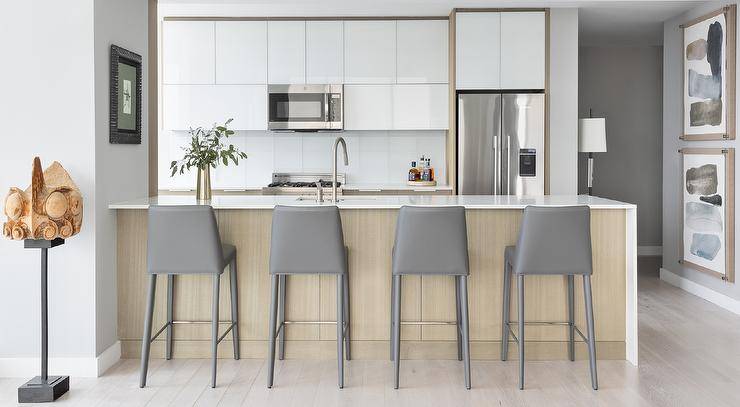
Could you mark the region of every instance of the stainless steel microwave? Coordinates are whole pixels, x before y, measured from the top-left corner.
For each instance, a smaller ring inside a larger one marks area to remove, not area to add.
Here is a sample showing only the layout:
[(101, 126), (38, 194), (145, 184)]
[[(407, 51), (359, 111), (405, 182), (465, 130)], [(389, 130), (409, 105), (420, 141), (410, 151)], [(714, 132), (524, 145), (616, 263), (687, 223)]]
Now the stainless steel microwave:
[(277, 130), (310, 131), (329, 130), (343, 130), (343, 85), (290, 84), (292, 85), (268, 85), (268, 130)]

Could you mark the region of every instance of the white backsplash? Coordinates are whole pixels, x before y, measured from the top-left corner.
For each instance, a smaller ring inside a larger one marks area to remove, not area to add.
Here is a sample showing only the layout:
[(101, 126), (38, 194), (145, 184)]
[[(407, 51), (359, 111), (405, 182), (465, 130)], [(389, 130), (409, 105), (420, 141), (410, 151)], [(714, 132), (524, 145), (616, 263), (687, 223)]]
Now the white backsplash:
[[(445, 185), (445, 149), (446, 131), (347, 131), (340, 133), (287, 133), (260, 131), (239, 131), (228, 140), (250, 156), (238, 165), (221, 166), (212, 172), (212, 187), (218, 189), (240, 189), (266, 186), (271, 180), (272, 172), (332, 172), (332, 144), (338, 135), (344, 137), (348, 147), (349, 166), (344, 168), (340, 157), (338, 171), (346, 173), (348, 184), (405, 184), (410, 162), (424, 155), (430, 158), (438, 182)], [(183, 156), (181, 147), (190, 141), (187, 131), (169, 131), (169, 137), (160, 138), (159, 161), (159, 189), (193, 189), (195, 184), (195, 171), (170, 178), (169, 163)]]

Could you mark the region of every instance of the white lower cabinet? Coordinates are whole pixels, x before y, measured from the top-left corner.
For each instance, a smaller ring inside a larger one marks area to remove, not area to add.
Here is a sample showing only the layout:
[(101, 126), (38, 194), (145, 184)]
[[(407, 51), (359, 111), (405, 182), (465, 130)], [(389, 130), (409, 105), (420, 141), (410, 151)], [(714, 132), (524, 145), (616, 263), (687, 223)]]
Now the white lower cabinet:
[(344, 126), (345, 130), (386, 130), (391, 129), (393, 124), (392, 115), (393, 85), (345, 85), (344, 90), (344, 107), (345, 111), (344, 120)]
[(267, 130), (267, 108), (266, 85), (163, 85), (163, 128), (167, 130), (186, 130), (200, 126), (209, 127), (216, 123), (222, 123), (228, 119), (233, 118), (230, 128), (237, 130)]
[(393, 129), (400, 130), (417, 130), (448, 129), (448, 84), (411, 84), (409, 85), (393, 85)]

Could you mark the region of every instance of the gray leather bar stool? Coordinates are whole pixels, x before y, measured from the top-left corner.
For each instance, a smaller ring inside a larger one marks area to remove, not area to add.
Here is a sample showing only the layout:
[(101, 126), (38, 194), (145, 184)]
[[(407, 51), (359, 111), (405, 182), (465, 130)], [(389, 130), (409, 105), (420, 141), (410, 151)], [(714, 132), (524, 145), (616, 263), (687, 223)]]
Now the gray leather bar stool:
[[(448, 207), (424, 207), (402, 206), (398, 215), (395, 240), (392, 257), (391, 343), (391, 358), (394, 362), (394, 388), (399, 388), (400, 355), (400, 325), (454, 324), (457, 331), (458, 359), (464, 361), (464, 379), (466, 388), (470, 390), (470, 362), (467, 279), (469, 275), (469, 265), (465, 208), (460, 206)], [(455, 277), (457, 321), (453, 322), (415, 321), (401, 321), (401, 277), (405, 275), (438, 276), (451, 276)]]
[[(338, 208), (334, 206), (315, 206), (309, 207), (277, 206), (273, 209), (269, 271), (271, 275), (271, 303), (270, 307), (268, 352), (269, 354), (267, 387), (271, 388), (273, 384), (275, 357), (275, 340), (279, 341), (279, 359), (284, 359), (284, 342), (286, 325), (296, 323), (336, 324), (337, 336), (338, 384), (341, 389), (344, 385), (344, 353), (343, 344), (346, 349), (346, 359), (350, 360), (349, 278), (347, 249), (344, 244), (342, 224)], [(337, 276), (337, 321), (285, 321), (285, 289), (288, 275), (304, 275), (307, 274), (332, 274)]]
[[(178, 206), (166, 206), (150, 205), (148, 212), (148, 242), (147, 265), (149, 277), (147, 303), (142, 344), (140, 387), (145, 387), (150, 351), (150, 344), (166, 329), (166, 359), (171, 359), (173, 342), (172, 330), (174, 325), (180, 323), (211, 323), (212, 370), (211, 387), (216, 387), (217, 346), (231, 330), (233, 343), (234, 359), (240, 359), (238, 324), (238, 299), (236, 246), (226, 244), (222, 244), (213, 208), (206, 205)], [(177, 321), (173, 319), (173, 290), (176, 275), (193, 275), (195, 274), (209, 274), (213, 276), (212, 317), (211, 321)], [(156, 280), (159, 274), (167, 275), (167, 322), (153, 337), (151, 333), (155, 298)], [(228, 264), (230, 272), (231, 309), (231, 321), (219, 321), (219, 297), (220, 277)], [(219, 323), (229, 324), (225, 332), (219, 337)]]
[[(505, 247), (501, 357), (502, 362), (507, 359), (509, 334), (518, 343), (519, 357), (519, 388), (524, 389), (524, 351), (525, 347), (524, 330), (525, 324), (566, 325), (569, 331), (569, 357), (572, 362), (575, 358), (574, 335), (576, 331), (588, 346), (592, 386), (594, 390), (598, 389), (591, 280), (592, 268), (592, 252), (590, 230), (590, 210), (588, 206), (552, 207), (526, 206), (524, 213), (517, 245)], [(550, 275), (567, 276), (568, 288), (568, 310), (569, 320), (565, 322), (539, 321), (524, 322), (524, 279), (525, 275)], [(574, 275), (582, 275), (588, 338), (576, 327), (574, 319)], [(517, 276), (518, 304), (518, 312), (517, 321), (510, 321), (510, 298), (512, 273)], [(518, 339), (511, 326), (515, 322), (518, 326)]]

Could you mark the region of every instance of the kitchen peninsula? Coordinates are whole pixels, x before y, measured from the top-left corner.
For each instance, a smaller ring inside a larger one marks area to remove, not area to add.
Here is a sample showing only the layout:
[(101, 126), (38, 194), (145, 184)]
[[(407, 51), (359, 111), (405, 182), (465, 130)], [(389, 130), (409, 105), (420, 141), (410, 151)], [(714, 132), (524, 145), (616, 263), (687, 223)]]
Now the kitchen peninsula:
[[(569, 205), (588, 205), (591, 209), (591, 228), (594, 266), (593, 285), (598, 359), (627, 359), (637, 365), (636, 205), (588, 196), (397, 196), (347, 196), (338, 203), (342, 217), (345, 243), (349, 249), (350, 289), (353, 359), (388, 359), (391, 282), (391, 256), (398, 210), (403, 205), (461, 205), (467, 208), (468, 240), (471, 273), (469, 285), (471, 356), (475, 359), (497, 359), (501, 337), (501, 302), (504, 247), (515, 244), (524, 207), (528, 205), (560, 206)], [(226, 196), (213, 196), (210, 204), (215, 208), (222, 241), (237, 246), (238, 258), (241, 353), (243, 357), (261, 358), (266, 356), (270, 286), (268, 271), (272, 209), (277, 205), (318, 205), (312, 198), (291, 196)], [(147, 209), (150, 204), (169, 205), (195, 205), (195, 197), (168, 195), (113, 204), (108, 207), (117, 211), (117, 252), (118, 333), (124, 359), (139, 357), (146, 300)], [(409, 277), (404, 279), (403, 320), (455, 320), (454, 279), (440, 277)], [(331, 277), (311, 275), (289, 277), (286, 316), (292, 320), (333, 320), (335, 313), (335, 282)], [(422, 326), (403, 326), (402, 333), (402, 357), (416, 359), (442, 359), (456, 357), (455, 326)], [(566, 280), (559, 277), (544, 276), (526, 279), (527, 320), (566, 320)], [(295, 325), (286, 331), (286, 358), (334, 358), (336, 328), (331, 325)], [(211, 281), (208, 277), (188, 276), (177, 280), (175, 287), (175, 319), (209, 319)], [(533, 326), (527, 328), (527, 358), (550, 360), (567, 358), (567, 330), (561, 327)], [(175, 330), (174, 357), (208, 357), (210, 350), (210, 329), (208, 325), (184, 325)], [(161, 326), (165, 317), (165, 281), (161, 278), (156, 295), (154, 326)], [(152, 347), (152, 357), (162, 357), (165, 341), (156, 340)], [(583, 307), (576, 305), (576, 325), (585, 326)], [(586, 354), (586, 345), (577, 341), (576, 356), (582, 359)], [(221, 315), (229, 316), (229, 301), (224, 297), (221, 302)], [(583, 304), (581, 284), (576, 281), (576, 304)], [(224, 357), (228, 356), (231, 346), (221, 346)], [(510, 346), (513, 357), (517, 347)]]

